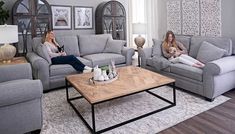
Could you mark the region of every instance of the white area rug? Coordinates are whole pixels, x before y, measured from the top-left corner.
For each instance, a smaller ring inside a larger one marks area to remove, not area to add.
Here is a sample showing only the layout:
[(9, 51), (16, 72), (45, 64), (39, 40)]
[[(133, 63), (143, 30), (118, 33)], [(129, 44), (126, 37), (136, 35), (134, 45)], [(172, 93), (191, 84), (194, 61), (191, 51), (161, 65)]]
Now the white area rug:
[[(198, 114), (208, 110), (218, 105), (223, 103), (230, 99), (224, 96), (217, 97), (213, 102), (206, 101), (202, 98), (177, 90), (176, 92), (177, 98), (177, 104), (176, 106), (166, 110), (141, 119), (104, 133), (107, 134), (153, 134), (175, 125)], [(95, 106), (96, 120), (96, 128), (99, 130), (107, 127), (152, 111), (164, 106), (168, 105), (168, 104), (153, 96), (145, 92), (126, 97), (111, 101)], [(43, 123), (42, 134), (89, 134), (89, 131), (71, 107), (66, 100), (65, 89), (51, 92), (44, 94), (43, 99)], [(83, 115), (87, 121), (91, 124), (91, 107), (88, 102), (84, 99), (73, 101), (76, 106)], [(152, 90), (152, 91), (158, 94), (167, 98), (172, 98), (172, 89), (169, 87), (164, 87)], [(78, 95), (76, 91), (71, 88), (69, 93), (73, 95)]]

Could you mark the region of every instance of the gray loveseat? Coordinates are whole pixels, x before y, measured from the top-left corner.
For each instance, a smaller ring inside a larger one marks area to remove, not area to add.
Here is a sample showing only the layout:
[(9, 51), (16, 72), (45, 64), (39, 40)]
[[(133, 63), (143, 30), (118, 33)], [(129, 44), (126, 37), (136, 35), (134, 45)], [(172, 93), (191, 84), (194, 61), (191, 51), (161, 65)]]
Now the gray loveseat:
[(41, 101), (43, 89), (42, 85), (40, 80), (32, 80), (32, 74), (31, 67), (29, 63), (25, 64), (13, 65), (1, 65), (0, 68), (0, 75), (1, 73), (0, 82), (0, 134), (21, 134), (33, 131), (39, 133), (42, 126), (42, 106)]
[[(176, 86), (178, 87), (203, 96), (208, 100), (211, 101), (216, 97), (234, 88), (235, 88), (235, 56), (232, 56), (232, 40), (225, 38), (200, 37), (180, 36), (176, 36), (176, 40), (184, 44), (187, 49), (188, 49), (189, 55), (195, 58), (198, 56), (198, 53), (202, 43), (206, 41), (210, 43), (219, 48), (223, 49), (224, 53), (223, 57), (206, 63), (205, 67), (202, 69), (193, 67), (179, 63), (174, 64), (168, 61), (162, 54), (162, 48), (161, 50), (162, 41), (157, 40), (153, 39), (154, 43), (153, 47), (145, 48), (144, 49), (140, 48), (138, 50), (141, 61), (141, 67), (149, 69), (174, 78), (176, 79)], [(211, 50), (208, 50), (208, 56)]]
[[(126, 41), (120, 40), (113, 40), (111, 35), (105, 34), (100, 35), (81, 35), (61, 36), (56, 38), (57, 41), (61, 46), (64, 45), (65, 52), (69, 55), (74, 55), (83, 63), (88, 66), (93, 67), (97, 65), (102, 66), (110, 64), (110, 60), (114, 60), (117, 66), (126, 66), (132, 64), (132, 57), (134, 54), (134, 49), (132, 48), (125, 47)], [(41, 44), (41, 38), (33, 38), (33, 51), (27, 54), (27, 58), (30, 62), (32, 66), (33, 71), (33, 75), (35, 79), (40, 79), (42, 82), (45, 91), (56, 88), (60, 87), (65, 86), (65, 76), (68, 75), (77, 73), (73, 67), (69, 65), (51, 65), (51, 60), (48, 54), (45, 46)]]

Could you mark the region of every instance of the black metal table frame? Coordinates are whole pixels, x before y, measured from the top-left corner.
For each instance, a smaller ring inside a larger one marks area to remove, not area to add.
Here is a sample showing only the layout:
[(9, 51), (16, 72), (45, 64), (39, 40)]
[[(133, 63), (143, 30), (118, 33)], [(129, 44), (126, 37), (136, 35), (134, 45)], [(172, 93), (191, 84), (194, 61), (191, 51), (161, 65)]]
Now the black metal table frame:
[[(71, 106), (79, 117), (80, 117), (83, 122), (91, 132), (93, 134), (102, 133), (110, 130), (121, 126), (129, 123), (140, 119), (156, 113), (172, 107), (175, 106), (176, 106), (176, 91), (175, 82), (170, 83), (165, 85), (155, 87), (141, 91), (125, 95), (118, 97), (117, 97), (103, 101), (102, 101), (95, 103), (89, 105), (91, 105), (92, 115), (92, 127), (90, 126), (73, 104), (72, 101), (75, 100), (85, 98), (82, 96), (71, 98), (69, 98), (68, 87), (69, 82), (66, 78), (66, 95), (67, 101)], [(98, 131), (96, 131), (95, 117), (95, 113), (94, 109), (95, 105), (106, 102), (112, 100), (128, 96), (143, 92), (145, 92), (145, 91), (150, 94), (170, 104), (170, 105), (164, 107), (148, 113), (131, 119), (120, 123)], [(173, 102), (154, 93), (150, 91), (150, 90), (164, 86), (166, 86), (168, 85), (172, 86), (173, 90)]]

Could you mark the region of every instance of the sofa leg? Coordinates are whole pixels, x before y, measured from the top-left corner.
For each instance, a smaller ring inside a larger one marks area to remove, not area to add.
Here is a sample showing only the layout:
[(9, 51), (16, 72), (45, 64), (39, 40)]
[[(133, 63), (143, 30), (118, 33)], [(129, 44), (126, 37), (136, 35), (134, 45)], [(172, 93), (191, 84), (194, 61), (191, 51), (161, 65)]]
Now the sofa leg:
[(35, 130), (30, 133), (32, 134), (40, 134), (41, 130), (42, 129), (37, 129), (39, 130)]
[(206, 98), (208, 97), (204, 98), (207, 100), (205, 101), (213, 102), (214, 100), (214, 98)]

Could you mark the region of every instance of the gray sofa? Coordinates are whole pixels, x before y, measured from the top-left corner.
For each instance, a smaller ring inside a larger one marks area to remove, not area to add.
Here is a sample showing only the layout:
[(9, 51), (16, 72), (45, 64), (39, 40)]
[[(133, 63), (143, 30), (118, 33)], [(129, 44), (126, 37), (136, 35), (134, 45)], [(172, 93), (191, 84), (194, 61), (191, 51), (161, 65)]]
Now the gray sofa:
[[(205, 97), (207, 100), (212, 101), (216, 97), (234, 88), (235, 88), (235, 56), (232, 55), (232, 48), (232, 43), (231, 39), (224, 38), (220, 37), (221, 38), (204, 37), (192, 36), (194, 37), (186, 36), (176, 36), (176, 40), (184, 44), (189, 51), (189, 55), (195, 58), (197, 57), (200, 48), (202, 43), (206, 41), (222, 49), (225, 51), (224, 56), (220, 58), (206, 63), (205, 67), (202, 69), (193, 67), (179, 63), (174, 64), (168, 61), (162, 54), (162, 48), (161, 50), (162, 41), (157, 40), (153, 39), (154, 44), (153, 47), (145, 48), (143, 49), (139, 47), (138, 51), (141, 61), (141, 67), (146, 68), (150, 70), (158, 72), (176, 79), (176, 86), (178, 87)], [(208, 54), (209, 56), (210, 51), (209, 49)]]
[(40, 80), (32, 80), (32, 76), (31, 67), (29, 63), (25, 64), (13, 65), (1, 65), (0, 68), (0, 75), (1, 73), (0, 82), (0, 134), (22, 134), (28, 132), (40, 132), (42, 125), (42, 106), (41, 101), (43, 89), (42, 85)]
[[(56, 38), (57, 41), (61, 46), (64, 45), (65, 52), (69, 55), (74, 55), (82, 62), (86, 65), (92, 67), (97, 66), (95, 65), (104, 66), (110, 64), (110, 60), (114, 60), (117, 66), (126, 66), (132, 64), (132, 57), (134, 54), (134, 49), (125, 47), (127, 41), (119, 40), (113, 40), (111, 35), (105, 34), (100, 35), (81, 35), (61, 36)], [(45, 91), (56, 88), (60, 87), (65, 86), (65, 79), (64, 81), (66, 75), (73, 74), (77, 73), (72, 66), (68, 65), (51, 65), (51, 60), (44, 45), (41, 44), (41, 38), (33, 38), (33, 51), (27, 54), (27, 58), (30, 62), (32, 66), (33, 71), (33, 75), (35, 79), (40, 79), (42, 82)]]

